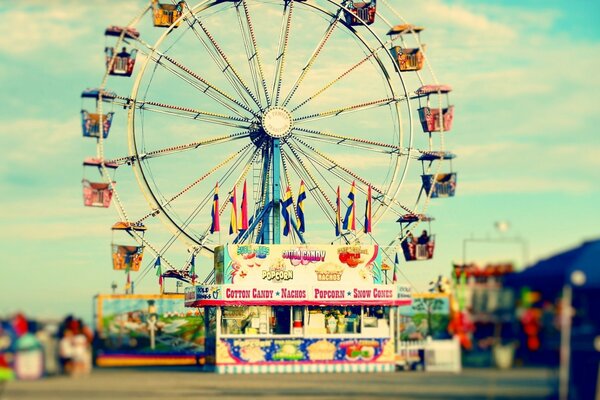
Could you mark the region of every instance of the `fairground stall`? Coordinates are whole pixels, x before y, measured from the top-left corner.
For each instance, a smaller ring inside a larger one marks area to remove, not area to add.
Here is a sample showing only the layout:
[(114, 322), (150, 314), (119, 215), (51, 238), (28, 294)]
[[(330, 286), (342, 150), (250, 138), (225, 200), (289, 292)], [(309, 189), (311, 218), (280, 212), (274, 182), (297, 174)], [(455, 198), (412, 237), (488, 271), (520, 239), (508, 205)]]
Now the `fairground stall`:
[(411, 304), (410, 287), (393, 284), (381, 262), (381, 254), (377, 245), (227, 245), (216, 248), (215, 256), (215, 284), (190, 287), (186, 289), (186, 307), (204, 308), (206, 317), (206, 340), (207, 362), (220, 373), (253, 372), (302, 372), (393, 371), (395, 367), (394, 315), (396, 306)]
[(139, 366), (195, 365), (204, 363), (204, 328), (203, 315), (195, 310), (183, 308), (183, 294), (168, 294), (156, 295), (142, 294), (110, 295), (96, 295), (94, 299), (95, 340), (94, 344), (95, 362), (97, 366), (104, 367)]

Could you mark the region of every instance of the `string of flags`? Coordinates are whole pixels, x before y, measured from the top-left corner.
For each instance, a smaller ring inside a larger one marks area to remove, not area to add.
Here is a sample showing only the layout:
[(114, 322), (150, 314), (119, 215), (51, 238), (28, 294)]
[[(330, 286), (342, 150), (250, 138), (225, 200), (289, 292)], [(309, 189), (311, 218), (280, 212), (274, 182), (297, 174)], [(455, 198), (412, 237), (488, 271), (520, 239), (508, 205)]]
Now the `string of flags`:
[(161, 263), (160, 258), (160, 256), (159, 255), (156, 259), (154, 266), (155, 269), (156, 267), (156, 275), (158, 278), (158, 282), (161, 288), (161, 292), (162, 292), (163, 280)]
[[(356, 218), (355, 181), (353, 181), (350, 191), (347, 197), (348, 201), (346, 205), (346, 212), (342, 221), (341, 216), (342, 203), (340, 195), (340, 187), (337, 188), (336, 213), (336, 218), (335, 231), (336, 237), (341, 235), (342, 230), (356, 231)], [(365, 204), (365, 210), (363, 228), (364, 233), (372, 233), (372, 189), (370, 185), (369, 184)]]
[[(290, 186), (286, 188), (281, 204), (281, 210), (283, 226), (282, 235), (288, 236), (292, 228), (292, 222), (295, 222), (297, 232), (306, 233), (305, 202), (307, 198), (305, 184), (301, 181), (296, 204), (296, 212), (289, 207), (293, 205), (293, 196)], [(343, 205), (340, 193), (340, 186), (337, 189), (335, 233), (336, 237), (341, 235), (343, 231), (356, 231), (356, 185), (354, 181), (347, 196), (348, 202)], [(234, 187), (229, 198), (229, 203), (231, 210), (229, 225), (229, 234), (237, 234), (248, 229), (249, 225), (247, 189), (247, 184), (244, 180), (241, 204), (238, 212), (237, 188)], [(220, 232), (218, 183), (214, 187), (213, 204), (211, 208), (211, 233)], [(372, 233), (372, 189), (369, 184), (365, 204), (364, 219), (362, 232), (367, 233)], [(345, 204), (346, 209), (342, 219), (342, 209)]]
[(212, 222), (210, 230), (211, 233), (220, 232), (219, 208), (219, 202), (218, 191), (219, 187), (217, 182), (214, 189), (213, 204), (211, 210), (211, 218)]
[(282, 204), (281, 211), (284, 225), (283, 226), (283, 232), (282, 232), (284, 236), (288, 236), (290, 232), (291, 224), (289, 208), (293, 203), (291, 189), (288, 185), (286, 190)]
[(304, 233), (305, 231), (304, 204), (304, 202), (307, 198), (305, 190), (305, 186), (303, 181), (301, 181), (299, 192), (297, 200), (297, 226), (299, 232)]
[(192, 254), (192, 256), (190, 262), (190, 274), (192, 285), (194, 285), (197, 277), (195, 267), (195, 254)]
[[(342, 220), (341, 216), (342, 204), (339, 185), (337, 189), (335, 230), (336, 236), (340, 236), (343, 230), (356, 230), (356, 209), (355, 194), (356, 186), (354, 181), (347, 197), (346, 211)], [(237, 210), (237, 191), (235, 186), (229, 199), (231, 207), (231, 214), (229, 228), (229, 233), (234, 234), (247, 230), (249, 225), (248, 213), (247, 184), (245, 180), (243, 187), (242, 197), (239, 216)], [(281, 203), (281, 210), (283, 222), (283, 235), (288, 236), (291, 229), (293, 209), (290, 213), (289, 207), (293, 205), (292, 190), (288, 185)], [(305, 212), (304, 205), (307, 198), (305, 184), (301, 181), (297, 199), (297, 203), (295, 219), (297, 230), (303, 234), (306, 230)], [(211, 233), (220, 232), (219, 205), (219, 185), (217, 181), (214, 188), (213, 201), (211, 209)], [(365, 205), (363, 232), (372, 233), (372, 189), (369, 184)], [(160, 255), (155, 260), (154, 267), (162, 293), (163, 281)], [(190, 262), (190, 274), (193, 285), (196, 280), (195, 255), (192, 255)], [(393, 281), (397, 281), (396, 271), (398, 264), (398, 255), (396, 254), (394, 262)], [(133, 286), (128, 273), (126, 288), (128, 289)]]

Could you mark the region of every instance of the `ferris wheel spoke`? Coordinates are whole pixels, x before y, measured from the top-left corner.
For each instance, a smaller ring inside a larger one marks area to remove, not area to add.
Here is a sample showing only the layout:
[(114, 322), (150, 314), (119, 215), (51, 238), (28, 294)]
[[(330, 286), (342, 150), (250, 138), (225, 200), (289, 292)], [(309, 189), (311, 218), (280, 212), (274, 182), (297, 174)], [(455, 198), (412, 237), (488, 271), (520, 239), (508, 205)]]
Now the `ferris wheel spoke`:
[[(225, 183), (231, 174), (238, 169), (241, 164), (243, 164), (249, 154), (251, 154), (252, 158), (256, 157), (257, 149), (252, 149), (251, 147), (247, 147), (236, 159), (227, 171), (222, 176), (217, 179), (217, 182)], [(208, 192), (204, 198), (188, 216), (185, 221), (185, 227), (189, 226), (206, 206), (212, 204), (213, 192)], [(209, 223), (206, 228), (200, 236), (200, 243), (204, 244), (205, 240), (207, 239), (211, 224)], [(219, 210), (219, 216), (223, 213), (228, 204), (228, 201), (224, 201)], [(242, 180), (247, 172), (243, 172), (238, 180)], [(227, 199), (232, 195), (233, 190), (227, 194)], [(238, 182), (234, 184), (237, 186)], [(244, 170), (247, 171), (248, 167)]]
[(336, 109), (329, 110), (299, 117), (294, 119), (294, 123), (302, 123), (308, 121), (313, 121), (325, 118), (338, 116), (344, 114), (371, 109), (398, 103), (399, 102), (406, 101), (407, 97), (401, 97), (399, 98), (387, 98), (348, 106)]
[[(234, 88), (241, 88), (252, 100), (259, 109), (262, 110), (262, 106), (256, 97), (248, 87), (237, 71), (233, 66), (226, 55), (208, 29), (196, 15), (192, 11), (186, 3), (185, 4), (194, 20), (190, 20), (189, 16), (184, 18), (194, 33), (205, 47), (215, 62), (221, 69), (225, 76), (229, 77), (231, 83)], [(200, 33), (195, 29), (194, 25), (198, 25), (210, 43), (210, 45), (205, 41)], [(246, 99), (241, 92), (241, 98), (246, 103)]]
[[(315, 190), (319, 192), (327, 205), (330, 207), (328, 208), (335, 212), (335, 208), (334, 204), (329, 197), (325, 191), (321, 186), (318, 181), (310, 171), (305, 164), (299, 153), (296, 148), (289, 143), (289, 141), (286, 141), (286, 145), (290, 150), (294, 158), (288, 156), (288, 160), (294, 160), (298, 166), (300, 170), (304, 173), (307, 179), (311, 186), (309, 192), (315, 191)], [(291, 162), (289, 163), (293, 165), (295, 163)]]
[(245, 17), (242, 16), (240, 9), (241, 2), (234, 5), (235, 9), (242, 39), (244, 50), (245, 51), (249, 69), (254, 91), (257, 95), (257, 96), (262, 105), (262, 100), (260, 95), (261, 91), (258, 74), (257, 67), (255, 59), (256, 54), (249, 38), (249, 34), (245, 22)]
[(286, 163), (291, 166), (297, 176), (304, 181), (306, 185), (306, 189), (308, 193), (319, 207), (328, 220), (333, 224), (335, 224), (335, 207), (324, 191), (320, 186), (317, 181), (304, 164), (299, 155), (295, 154), (295, 150), (288, 146), (290, 149), (291, 155), (287, 154), (287, 152), (282, 146), (282, 160), (286, 160)]
[(353, 137), (316, 130), (296, 127), (292, 129), (296, 134), (300, 134), (301, 136), (337, 145), (348, 146), (352, 148), (359, 148), (370, 151), (386, 154), (393, 154), (404, 155), (408, 153), (406, 149), (404, 150), (396, 145)]
[[(184, 221), (181, 228), (187, 228), (205, 208), (208, 204), (212, 204), (213, 193), (209, 191), (206, 195), (190, 213)], [(236, 159), (227, 171), (216, 181), (221, 182), (225, 182), (231, 174), (234, 171), (244, 162), (245, 158), (248, 154), (253, 154), (252, 158), (257, 155), (257, 150), (252, 151), (252, 149), (249, 145)], [(208, 226), (201, 236), (199, 236), (200, 245), (206, 248), (204, 244), (210, 231), (210, 223)], [(220, 216), (227, 206), (228, 202), (224, 202), (220, 209), (219, 214)], [(238, 179), (243, 179), (244, 174)], [(231, 196), (231, 191), (227, 197)]]
[(339, 18), (343, 10), (343, 6), (340, 6), (334, 18), (332, 19), (317, 46), (303, 68), (301, 73), (296, 80), (292, 86), (290, 91), (282, 103), (283, 107), (285, 107), (293, 97), (297, 90), (300, 85), (303, 81), (315, 62), (325, 45), (327, 43), (339, 21)]
[[(249, 34), (253, 52), (252, 57), (257, 66), (258, 74), (260, 80), (262, 85), (267, 106), (270, 106), (271, 101), (269, 96), (267, 84), (264, 73), (262, 65), (261, 58), (251, 17), (248, 5), (246, 0), (242, 0), (241, 4), (242, 4)], [(257, 93), (261, 91), (258, 90)]]
[[(344, 166), (298, 138), (293, 138), (293, 141), (297, 142), (302, 145), (305, 150), (297, 149), (308, 157), (314, 160), (329, 171), (349, 183), (353, 180), (359, 181), (366, 186), (371, 186), (372, 190), (378, 194), (377, 201), (385, 205), (391, 204), (395, 204), (410, 213), (415, 213), (410, 208), (400, 203), (393, 197), (386, 195), (385, 191), (373, 184), (350, 169)], [(338, 174), (336, 170), (342, 171), (353, 179), (349, 179), (348, 177), (344, 178), (342, 174)], [(359, 191), (366, 193), (365, 189), (361, 187), (357, 187)], [(319, 156), (317, 158), (313, 156), (313, 155)]]
[(333, 86), (333, 85), (347, 76), (353, 71), (362, 65), (373, 57), (381, 50), (387, 47), (392, 41), (389, 41), (383, 44), (385, 45), (379, 47), (375, 49), (368, 55), (345, 71), (338, 76), (313, 94), (301, 102), (289, 112), (293, 112), (299, 109), (320, 95)]
[[(199, 178), (190, 184), (186, 186), (179, 192), (166, 201), (159, 205), (159, 209), (163, 209), (168, 206), (174, 201), (190, 190), (204, 180), (234, 160), (239, 160), (240, 156), (243, 152), (248, 150), (254, 144), (250, 143), (239, 150), (231, 154), (221, 162), (212, 168), (207, 172)], [(137, 221), (135, 221), (139, 223), (152, 216), (156, 215), (161, 211), (157, 210), (152, 211)]]
[[(134, 107), (139, 110), (161, 113), (180, 117), (190, 119), (216, 124), (244, 129), (249, 129), (251, 123), (248, 119), (200, 110), (190, 108), (151, 101), (139, 101), (121, 96), (115, 96), (115, 104), (119, 104), (125, 107)], [(121, 100), (121, 104), (116, 102)]]
[[(251, 135), (249, 131), (247, 131), (215, 137), (180, 145), (149, 151), (139, 155), (139, 159), (142, 160), (160, 157), (208, 146), (213, 145), (231, 142), (237, 140), (247, 138)], [(107, 164), (114, 163), (112, 164), (122, 165), (134, 162), (136, 157), (127, 156), (125, 157), (116, 158), (106, 162)]]
[(291, 22), (294, 4), (294, 0), (284, 0), (284, 4), (282, 22), (277, 57), (276, 71), (272, 91), (272, 98), (274, 98), (274, 104), (278, 105), (282, 82), (283, 78), (283, 74), (285, 66), (285, 62), (289, 40), (289, 36), (291, 27)]
[[(230, 104), (232, 103), (255, 116), (258, 116), (248, 105), (234, 98), (221, 89), (190, 69), (179, 61), (151, 46), (138, 37), (137, 42), (141, 43), (148, 51), (141, 49), (138, 50), (148, 57), (158, 65), (204, 93), (211, 98), (232, 111), (241, 117), (244, 116)], [(180, 70), (186, 73), (181, 74)], [(163, 62), (165, 59), (168, 63)], [(174, 65), (177, 69), (173, 68)]]

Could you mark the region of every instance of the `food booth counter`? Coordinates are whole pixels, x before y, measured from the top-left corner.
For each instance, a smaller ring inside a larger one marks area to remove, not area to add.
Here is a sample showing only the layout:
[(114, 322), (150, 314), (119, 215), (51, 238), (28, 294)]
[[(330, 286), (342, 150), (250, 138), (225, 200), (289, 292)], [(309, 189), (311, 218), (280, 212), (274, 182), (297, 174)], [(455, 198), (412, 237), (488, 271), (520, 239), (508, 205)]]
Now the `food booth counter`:
[(380, 249), (376, 245), (324, 246), (266, 245), (225, 245), (215, 251), (215, 284), (194, 286), (186, 289), (185, 306), (205, 309), (207, 363), (220, 373), (289, 372), (391, 371), (395, 370), (395, 308), (401, 305), (410, 305), (411, 299), (409, 287), (388, 282), (382, 266)]

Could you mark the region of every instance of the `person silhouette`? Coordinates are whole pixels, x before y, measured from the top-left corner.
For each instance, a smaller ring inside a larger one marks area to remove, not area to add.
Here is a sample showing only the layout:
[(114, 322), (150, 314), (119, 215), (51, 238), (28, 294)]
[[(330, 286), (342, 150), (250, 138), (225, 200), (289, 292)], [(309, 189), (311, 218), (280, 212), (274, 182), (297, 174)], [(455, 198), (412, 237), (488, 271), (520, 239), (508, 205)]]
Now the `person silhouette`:
[(120, 51), (117, 55), (117, 57), (125, 58), (129, 58), (131, 53), (127, 52), (126, 47), (123, 47), (121, 53)]
[(429, 242), (429, 238), (428, 234), (426, 230), (423, 230), (422, 233), (417, 240), (418, 244), (426, 244)]

